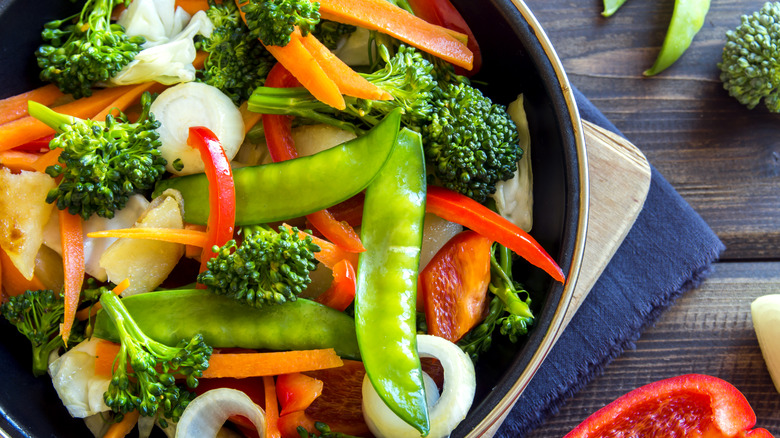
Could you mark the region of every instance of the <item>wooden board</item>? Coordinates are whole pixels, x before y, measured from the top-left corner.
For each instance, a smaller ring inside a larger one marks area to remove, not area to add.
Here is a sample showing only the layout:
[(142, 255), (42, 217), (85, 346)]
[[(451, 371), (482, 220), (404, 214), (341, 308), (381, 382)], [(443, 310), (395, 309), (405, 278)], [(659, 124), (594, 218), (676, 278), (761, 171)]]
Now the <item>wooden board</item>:
[(624, 239), (642, 208), (650, 186), (651, 172), (649, 164), (643, 154), (626, 139), (584, 120), (583, 122), (587, 151), (590, 185), (589, 218), (583, 262), (573, 297), (566, 315), (563, 329), (577, 310)]
[[(583, 120), (583, 126), (587, 151), (590, 188), (589, 218), (583, 262), (573, 296), (558, 336), (561, 334), (630, 230), (643, 206), (650, 186), (651, 172), (649, 164), (644, 155), (628, 140), (589, 122)], [(483, 436), (493, 437), (511, 409)]]

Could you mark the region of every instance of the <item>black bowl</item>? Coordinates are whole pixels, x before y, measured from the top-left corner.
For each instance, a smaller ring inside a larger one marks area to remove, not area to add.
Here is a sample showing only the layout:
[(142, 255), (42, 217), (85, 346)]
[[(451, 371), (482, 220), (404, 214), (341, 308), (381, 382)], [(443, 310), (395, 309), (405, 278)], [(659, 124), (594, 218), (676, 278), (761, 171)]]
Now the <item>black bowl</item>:
[[(567, 78), (552, 47), (530, 11), (520, 0), (452, 0), (466, 19), (480, 44), (483, 57), (483, 69), (474, 79), (483, 91), (497, 102), (507, 104), (523, 92), (532, 136), (534, 180), (534, 227), (531, 233), (561, 265), (568, 278), (565, 286), (554, 282), (539, 270), (518, 262), (516, 276), (531, 290), (540, 291), (533, 296), (537, 322), (526, 339), (515, 345), (497, 335), (492, 350), (477, 363), (477, 395), (469, 415), (453, 433), (454, 437), (475, 437), (493, 433), (541, 364), (550, 349), (559, 330), (575, 284), (582, 256), (587, 218), (588, 188), (586, 158), (579, 117)], [(91, 435), (82, 421), (71, 418), (60, 402), (48, 377), (32, 377), (29, 343), (3, 320), (0, 329), (5, 334), (0, 342), (0, 365), (5, 383), (0, 386), (0, 432), (12, 437), (82, 437)], [(40, 43), (40, 30), (45, 22), (63, 17), (79, 9), (79, 4), (58, 0), (0, 0), (0, 98), (40, 86), (33, 53)]]

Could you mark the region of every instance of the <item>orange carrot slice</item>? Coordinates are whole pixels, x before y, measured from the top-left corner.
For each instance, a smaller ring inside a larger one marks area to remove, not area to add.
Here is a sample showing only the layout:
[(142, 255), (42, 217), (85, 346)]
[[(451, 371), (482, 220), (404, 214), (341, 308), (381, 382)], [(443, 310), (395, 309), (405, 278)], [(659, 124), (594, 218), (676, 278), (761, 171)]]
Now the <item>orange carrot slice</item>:
[(193, 15), (197, 12), (202, 10), (204, 11), (209, 9), (209, 4), (207, 0), (175, 0), (175, 7), (180, 7), (184, 10), (191, 15)]
[(273, 376), (263, 376), (263, 380), (265, 395), (265, 417), (266, 423), (265, 438), (282, 438), (279, 429), (279, 410), (274, 381)]
[(273, 46), (266, 46), (267, 50), (298, 79), (305, 88), (316, 98), (324, 103), (337, 109), (342, 110), (346, 108), (345, 102), (337, 84), (330, 78), (314, 56), (310, 53), (302, 43), (300, 33), (293, 32), (289, 43), (285, 47)]
[[(342, 260), (347, 260), (355, 269), (357, 266), (358, 258), (358, 254), (353, 252), (349, 252), (328, 241), (309, 234), (300, 230), (298, 232), (299, 237), (303, 238), (307, 236), (311, 237), (313, 242), (318, 245), (321, 249), (320, 251), (314, 253), (315, 258), (329, 268), (332, 269)], [(284, 224), (289, 229), (291, 229), (290, 225)]]
[(245, 129), (245, 134), (249, 132), (253, 126), (255, 126), (262, 118), (263, 114), (254, 112), (248, 110), (248, 100), (239, 106), (239, 111), (242, 117), (244, 124)]
[(49, 84), (38, 88), (0, 100), (0, 124), (6, 123), (28, 115), (28, 107), (27, 102), (31, 100), (42, 104), (48, 106), (52, 105), (55, 101), (63, 97), (64, 95), (55, 84)]
[(20, 273), (8, 255), (0, 247), (0, 275), (3, 281), (2, 285), (3, 291), (6, 295), (11, 296), (19, 295), (28, 290), (40, 290), (45, 288), (42, 282), (34, 274), (31, 280), (27, 280), (21, 272)]
[[(391, 95), (370, 82), (351, 68), (337, 57), (311, 33), (301, 38), (301, 41), (304, 46), (314, 57), (329, 77), (335, 81), (339, 89), (342, 94), (359, 98), (371, 100), (388, 100), (393, 99)], [(296, 32), (300, 33), (297, 29)]]
[(135, 426), (140, 416), (140, 412), (138, 410), (134, 410), (125, 414), (121, 421), (112, 424), (103, 436), (103, 438), (121, 438), (127, 436)]
[[(19, 119), (0, 125), (0, 151), (11, 149), (54, 133), (54, 130), (31, 116), (26, 116)], [(55, 108), (57, 112), (81, 118), (91, 118), (119, 97), (134, 87), (133, 85), (103, 89), (94, 91), (92, 96), (82, 98)]]
[(105, 107), (99, 112), (91, 118), (95, 120), (104, 120), (109, 113), (116, 116), (116, 112), (113, 110), (124, 111), (131, 105), (140, 101), (141, 96), (144, 92), (148, 91), (152, 93), (160, 92), (166, 88), (165, 86), (156, 82), (146, 82), (146, 83), (130, 85), (130, 89)]
[(123, 229), (116, 229), (96, 231), (88, 233), (87, 237), (94, 238), (129, 238), (153, 240), (197, 246), (202, 248), (206, 243), (207, 237), (207, 233), (204, 231), (193, 229), (157, 228), (127, 228)]
[(55, 165), (59, 162), (59, 157), (62, 151), (62, 148), (56, 148), (53, 150), (51, 150), (42, 155), (40, 155), (36, 161), (32, 165), (33, 169), (38, 172), (45, 173), (47, 167)]
[(343, 362), (333, 349), (319, 349), (317, 350), (301, 350), (281, 352), (243, 353), (213, 354), (209, 361), (209, 367), (203, 373), (203, 378), (213, 378), (226, 377), (239, 378), (261, 376), (272, 376), (290, 373), (332, 368), (342, 366)]
[(37, 154), (12, 150), (7, 150), (5, 151), (0, 151), (0, 164), (16, 172), (21, 170), (30, 171), (35, 171), (36, 169), (34, 165), (41, 156), (41, 154)]
[(60, 333), (66, 345), (69, 337), (78, 307), (81, 288), (85, 276), (84, 253), (84, 246), (82, 230), (82, 218), (78, 215), (72, 215), (66, 210), (59, 210), (60, 235), (62, 242), (62, 248), (64, 279), (64, 299), (65, 303), (64, 320), (60, 327)]
[[(277, 352), (247, 353), (213, 353), (209, 360), (209, 366), (203, 373), (203, 378), (220, 378), (224, 377), (237, 378), (258, 377), (334, 368), (342, 366), (343, 362), (333, 349), (317, 349), (315, 350), (301, 350)], [(115, 358), (119, 351), (119, 344), (103, 340), (96, 345), (95, 374), (102, 376), (112, 376)]]
[(322, 18), (347, 24), (358, 26), (388, 34), (415, 47), (463, 68), (470, 70), (473, 64), (473, 54), (459, 39), (452, 36), (452, 32), (441, 27), (431, 24), (393, 4), (384, 0), (318, 0), (320, 4), (320, 13)]

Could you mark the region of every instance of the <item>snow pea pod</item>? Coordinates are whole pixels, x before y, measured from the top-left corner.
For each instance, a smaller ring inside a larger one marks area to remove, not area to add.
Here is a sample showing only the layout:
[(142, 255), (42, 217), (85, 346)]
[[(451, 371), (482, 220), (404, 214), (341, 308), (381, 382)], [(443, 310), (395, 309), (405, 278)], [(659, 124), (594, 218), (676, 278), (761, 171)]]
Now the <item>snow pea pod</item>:
[(661, 72), (673, 64), (687, 49), (696, 35), (703, 25), (705, 17), (710, 7), (710, 0), (676, 0), (672, 17), (661, 50), (652, 67), (644, 72), (644, 76), (651, 76)]
[[(215, 348), (228, 348), (233, 347), (276, 350), (299, 350), (332, 348), (342, 357), (356, 359), (360, 357), (356, 339), (354, 321), (350, 316), (309, 300), (300, 299), (282, 304), (254, 308), (227, 297), (217, 295), (207, 291), (194, 289), (160, 291), (130, 296), (122, 300), (132, 317), (146, 335), (159, 342), (169, 345), (175, 345), (182, 339), (188, 339), (198, 333), (202, 334), (206, 343)], [(95, 321), (94, 336), (118, 342), (115, 326), (110, 317), (100, 310)]]
[[(394, 146), (400, 123), (400, 109), (390, 113), (365, 135), (314, 155), (271, 164), (235, 169), (233, 173), (236, 201), (236, 225), (248, 225), (279, 221), (302, 216), (334, 205), (355, 195), (367, 187), (385, 163)], [(181, 191), (185, 207), (184, 220), (189, 223), (205, 224), (208, 218), (209, 209), (208, 184), (205, 174), (195, 174), (161, 181), (155, 188), (155, 195), (169, 188)]]
[(615, 13), (623, 4), (627, 0), (603, 0), (604, 10), (601, 14), (605, 17), (609, 17)]
[(366, 190), (361, 233), (361, 239), (366, 249), (359, 257), (355, 303), (355, 318), (358, 343), (368, 377), (379, 395), (393, 412), (424, 435), (428, 433), (430, 427), (419, 357), (416, 346), (416, 303), (417, 277), (425, 207), (426, 187), (424, 157), (419, 134), (405, 129), (399, 133), (397, 143), (386, 165)]

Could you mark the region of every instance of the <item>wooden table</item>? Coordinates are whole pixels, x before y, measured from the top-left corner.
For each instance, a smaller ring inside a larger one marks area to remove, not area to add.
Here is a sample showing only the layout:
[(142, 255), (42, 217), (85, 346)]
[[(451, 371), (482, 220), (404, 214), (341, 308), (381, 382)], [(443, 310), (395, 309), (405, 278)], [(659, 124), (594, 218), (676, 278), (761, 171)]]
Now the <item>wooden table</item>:
[(760, 9), (764, 0), (713, 0), (704, 26), (687, 52), (676, 64), (652, 79), (641, 75), (653, 62), (663, 40), (675, 3), (671, 0), (648, 1), (630, 0), (611, 18), (601, 18), (601, 0), (526, 0), (557, 50), (572, 84), (578, 88), (635, 144), (716, 232), (728, 248), (707, 281), (699, 288), (685, 294), (652, 327), (645, 329), (634, 350), (623, 353), (530, 437), (562, 436), (594, 411), (631, 389), (661, 379), (687, 373), (711, 374), (731, 382), (744, 393), (758, 415), (757, 425), (780, 437), (780, 399), (767, 372), (752, 327), (749, 304), (760, 295), (780, 293), (780, 114), (771, 114), (761, 106), (749, 111), (723, 91), (718, 68), (726, 31), (739, 25), (740, 16)]

